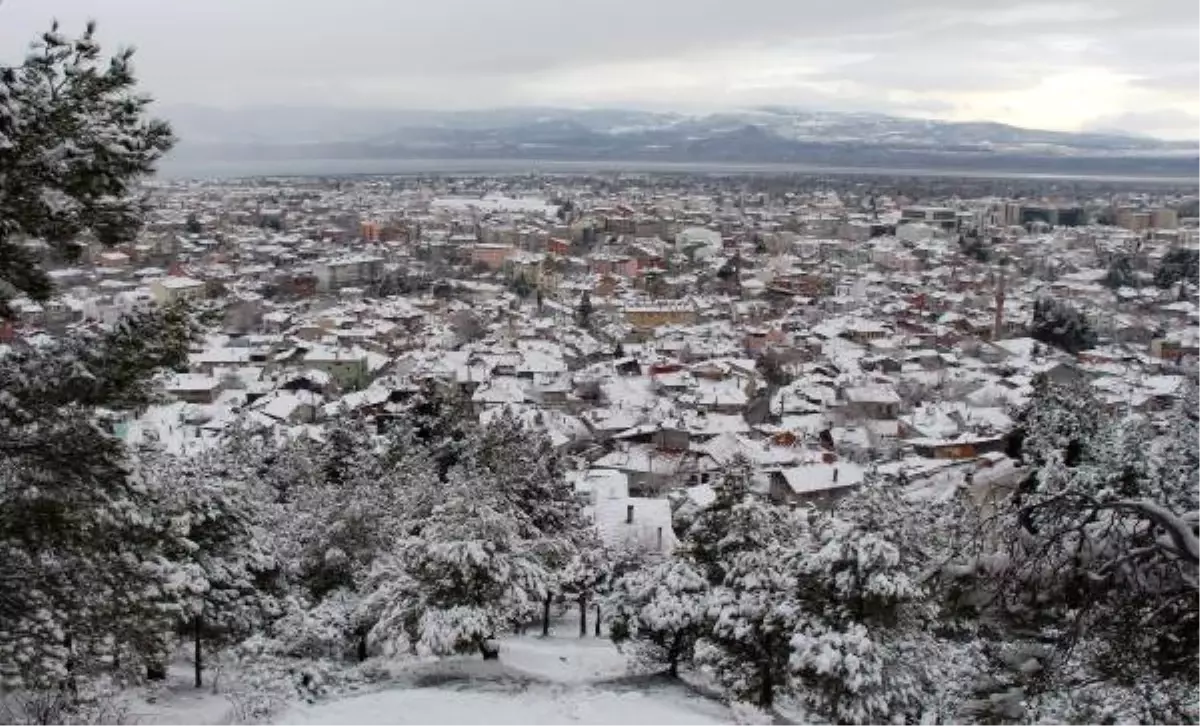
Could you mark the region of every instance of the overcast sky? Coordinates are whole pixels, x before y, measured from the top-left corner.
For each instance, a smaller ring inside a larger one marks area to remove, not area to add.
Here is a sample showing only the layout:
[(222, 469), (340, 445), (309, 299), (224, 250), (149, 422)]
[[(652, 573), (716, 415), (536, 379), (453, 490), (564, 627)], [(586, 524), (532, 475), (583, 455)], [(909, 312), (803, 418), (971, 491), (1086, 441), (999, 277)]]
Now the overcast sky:
[(71, 31), (96, 18), (102, 44), (137, 46), (137, 69), (146, 89), (166, 104), (192, 103), (230, 107), (269, 104), (448, 109), (527, 105), (604, 106), (700, 111), (768, 104), (791, 105), (813, 110), (864, 110), (952, 120), (993, 120), (1029, 127), (1068, 130), (1120, 130), (1186, 140), (1200, 137), (1200, 4), (1195, 0), (1044, 0), (1025, 3), (963, 0), (0, 0), (0, 63), (18, 61), (31, 39), (56, 16)]

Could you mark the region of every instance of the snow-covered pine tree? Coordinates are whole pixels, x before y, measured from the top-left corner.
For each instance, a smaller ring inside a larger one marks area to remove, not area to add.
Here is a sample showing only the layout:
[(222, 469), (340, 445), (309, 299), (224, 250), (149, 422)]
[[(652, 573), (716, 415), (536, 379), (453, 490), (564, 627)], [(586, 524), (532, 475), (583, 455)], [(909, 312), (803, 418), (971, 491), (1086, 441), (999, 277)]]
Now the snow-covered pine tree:
[(419, 518), (432, 509), (433, 471), (422, 447), (408, 447), (402, 454), (388, 449), (363, 422), (348, 419), (336, 422), (322, 441), (303, 438), (275, 446), (265, 477), (274, 496), (268, 519), (274, 547), (292, 589), (291, 610), (275, 628), (280, 650), (286, 654), (319, 653), (324, 657), (368, 657), (368, 634), (374, 623), (367, 599), (374, 587), (369, 581), (376, 560), (389, 552), (405, 537), (420, 527)]
[(137, 476), (161, 498), (162, 553), (175, 570), (169, 594), (178, 600), (181, 609), (180, 624), (194, 645), (196, 687), (202, 686), (203, 651), (210, 645), (231, 645), (263, 630), (282, 611), (278, 598), (284, 593), (279, 568), (264, 529), (265, 510), (252, 485), (253, 472), (236, 467), (237, 460), (221, 448), (183, 459), (158, 452), (141, 450), (137, 463)]
[(492, 489), (481, 469), (468, 459), (451, 469), (440, 500), (419, 534), (403, 542), (393, 561), (381, 563), (375, 572), (396, 582), (381, 609), (372, 636), (390, 644), (405, 638), (419, 651), (443, 655), (476, 651), (488, 658), (496, 655), (493, 638), (520, 613), (535, 612), (546, 591), (547, 576), (536, 553), (520, 536), (515, 515)]
[[(695, 658), (698, 663), (712, 670), (732, 699), (749, 702), (763, 709), (771, 709), (779, 692), (787, 688), (792, 680), (789, 662), (793, 649), (791, 641), (801, 614), (795, 595), (797, 584), (791, 554), (781, 540), (763, 542), (759, 547), (731, 552), (723, 561), (723, 582), (711, 589), (707, 603), (708, 627), (696, 646)], [(768, 507), (772, 505), (755, 503), (751, 506)]]
[[(694, 561), (711, 584), (720, 585), (724, 578), (724, 568), (730, 556), (738, 551), (755, 547), (758, 541), (747, 537), (747, 529), (735, 527), (734, 511), (750, 499), (751, 467), (749, 461), (741, 456), (731, 461), (720, 480), (714, 487), (716, 496), (713, 502), (698, 514), (688, 531), (682, 545), (682, 553)], [(744, 514), (751, 514), (769, 510), (742, 507)]]
[[(543, 632), (547, 632), (550, 599), (556, 594), (575, 601), (579, 611), (579, 634), (581, 638), (588, 635), (589, 610), (593, 607), (602, 607), (601, 596), (609, 587), (612, 573), (613, 557), (603, 546), (593, 529), (580, 530), (578, 536), (562, 539), (562, 545), (547, 549), (543, 546), (537, 546), (539, 558), (550, 577), (546, 599), (542, 604)], [(600, 635), (601, 615), (597, 614), (594, 624), (596, 635)]]
[[(986, 593), (984, 613), (991, 623), (1006, 622), (1012, 640), (1033, 637), (1056, 646), (1022, 667), (1038, 675), (1005, 686), (1017, 701), (1040, 700), (1049, 689), (1073, 689), (1077, 684), (1107, 681), (1115, 688), (1153, 678), (1161, 685), (1154, 693), (1182, 692), (1197, 686), (1194, 664), (1197, 653), (1197, 560), (1200, 555), (1194, 528), (1196, 501), (1195, 483), (1162, 473), (1161, 464), (1147, 459), (1147, 452), (1175, 453), (1179, 473), (1187, 475), (1195, 436), (1184, 422), (1167, 427), (1193, 439), (1174, 443), (1159, 436), (1137, 414), (1106, 413), (1085, 390), (1070, 390), (1049, 384), (1022, 417), (1025, 434), (1020, 453), (1031, 474), (985, 525), (994, 535), (973, 543), (978, 586)], [(1176, 712), (1187, 712), (1185, 703)]]
[(477, 464), (486, 469), (493, 479), (499, 495), (520, 514), (521, 535), (532, 540), (540, 540), (542, 548), (564, 548), (570, 553), (573, 539), (587, 526), (582, 517), (582, 506), (566, 476), (561, 456), (557, 453), (545, 431), (523, 425), (510, 411), (506, 410), (480, 428), (471, 448)]
[(83, 333), (56, 341), (47, 348), (14, 350), (0, 358), (0, 494), (0, 578), (0, 659), (6, 680), (30, 686), (51, 686), (65, 679), (116, 669), (134, 677), (145, 674), (145, 665), (161, 660), (162, 633), (174, 616), (160, 587), (171, 574), (169, 563), (161, 557), (160, 501), (155, 492), (130, 477), (125, 445), (111, 432), (119, 417), (136, 411), (155, 399), (149, 379), (158, 368), (176, 366), (185, 359), (191, 328), (182, 312), (168, 311), (131, 316), (105, 333)]
[(431, 380), (424, 383), (405, 411), (405, 422), (415, 442), (426, 447), (437, 464), (437, 477), (444, 479), (450, 470), (463, 456), (476, 425), (468, 398), (455, 390)]
[(1043, 297), (1035, 301), (1030, 335), (1035, 339), (1073, 354), (1091, 347), (1096, 344), (1096, 335), (1087, 319), (1079, 310), (1067, 303), (1048, 297)]
[[(56, 342), (49, 350), (15, 350), (0, 363), (0, 477), (7, 485), (0, 489), (0, 547), (3, 551), (5, 595), (0, 596), (0, 649), (7, 676), (33, 686), (115, 667), (134, 674), (141, 659), (155, 659), (164, 612), (157, 586), (165, 575), (156, 556), (155, 503), (149, 491), (128, 479), (123, 445), (110, 432), (112, 412), (143, 407), (153, 396), (147, 380), (158, 367), (179, 365), (186, 355), (190, 327), (179, 311), (137, 315), (104, 334), (86, 334)], [(69, 40), (54, 27), (35, 44), (21, 66), (0, 68), (0, 301), (0, 317), (9, 314), (9, 302), (19, 294), (43, 300), (52, 292), (49, 280), (23, 242), (27, 237), (46, 240), (58, 254), (71, 255), (75, 238), (85, 230), (107, 245), (131, 238), (140, 223), (141, 206), (132, 191), (173, 142), (167, 125), (145, 118), (147, 99), (135, 95), (129, 51), (104, 61), (90, 24), (81, 37)]]
[[(1095, 434), (1104, 419), (1103, 409), (1090, 386), (1078, 382), (1058, 383), (1045, 376), (1035, 378), (1033, 393), (1028, 404), (1016, 414), (1010, 454), (1035, 467), (1042, 462), (1050, 451), (1060, 451), (1067, 466), (1072, 466), (1082, 456), (1084, 447)], [(1031, 480), (1026, 482), (1026, 489), (1033, 484)]]
[(20, 66), (0, 67), (0, 212), (0, 318), (9, 313), (9, 302), (19, 294), (40, 300), (51, 295), (52, 285), (34, 256), (21, 244), (24, 237), (46, 240), (61, 254), (77, 253), (74, 243), (79, 234), (89, 230), (100, 243), (109, 244), (131, 239), (141, 223), (142, 204), (135, 193), (137, 183), (171, 147), (174, 141), (168, 124), (145, 116), (150, 99), (135, 92), (130, 49), (105, 59), (96, 40), (94, 24), (89, 24), (81, 36), (71, 39), (60, 32), (57, 23), (34, 44)]
[[(557, 573), (554, 584), (558, 593), (575, 598), (579, 604), (581, 617), (581, 633), (585, 633), (589, 605), (607, 578), (607, 562), (596, 538), (594, 530), (583, 518), (581, 504), (565, 475), (561, 457), (554, 449), (545, 431), (524, 425), (507, 409), (476, 430), (470, 439), (468, 449), (503, 503), (505, 510), (511, 512), (520, 537), (537, 556), (548, 573)], [(537, 613), (519, 615), (522, 624)], [(545, 620), (546, 603), (539, 607)]]
[(741, 458), (731, 463), (716, 490), (716, 500), (698, 515), (684, 541), (680, 555), (690, 561), (709, 583), (710, 591), (706, 606), (706, 628), (696, 647), (696, 661), (712, 669), (734, 700), (747, 700), (762, 708), (771, 708), (778, 690), (789, 682), (788, 660), (791, 650), (789, 642), (799, 614), (795, 606), (796, 582), (790, 547), (797, 534), (796, 523), (787, 510), (772, 505), (751, 492), (751, 466)]
[(880, 514), (874, 502), (849, 510), (864, 515), (862, 522), (854, 522), (824, 513), (814, 514), (794, 557), (798, 585), (796, 595), (801, 613), (793, 639), (790, 665), (803, 701), (816, 712), (836, 723), (882, 722), (919, 715), (921, 688), (927, 685), (922, 676), (927, 663), (898, 661), (901, 643), (931, 623), (931, 613), (921, 613), (922, 593), (914, 574), (916, 558), (901, 551), (894, 528), (875, 529), (881, 522), (870, 514)]
[(680, 665), (691, 663), (696, 641), (704, 630), (709, 586), (702, 573), (683, 557), (672, 557), (626, 573), (614, 582), (606, 599), (609, 616), (610, 636), (615, 644), (632, 643), (638, 660), (645, 665), (665, 666), (670, 676), (677, 676)]

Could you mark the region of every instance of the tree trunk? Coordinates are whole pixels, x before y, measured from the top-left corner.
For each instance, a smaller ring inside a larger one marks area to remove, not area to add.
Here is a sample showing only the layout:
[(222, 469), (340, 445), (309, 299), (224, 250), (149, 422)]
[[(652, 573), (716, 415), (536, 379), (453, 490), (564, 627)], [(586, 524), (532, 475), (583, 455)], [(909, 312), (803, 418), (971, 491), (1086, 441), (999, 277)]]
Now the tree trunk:
[(597, 638), (601, 637), (601, 606), (598, 602), (595, 607), (596, 607), (595, 621), (594, 626), (594, 634)]
[(75, 676), (75, 662), (72, 636), (68, 634), (65, 638), (64, 643), (67, 652), (67, 656), (65, 664), (66, 677), (61, 684), (61, 690), (74, 695), (78, 692)]
[(550, 617), (552, 602), (552, 595), (547, 594), (544, 600), (543, 605), (542, 630), (542, 637), (549, 637)]
[(166, 679), (167, 675), (167, 670), (166, 665), (158, 661), (154, 661), (147, 665), (147, 680), (152, 681), (162, 681)]
[(757, 705), (761, 708), (766, 709), (770, 709), (773, 704), (773, 680), (770, 668), (768, 666), (763, 668), (760, 692)]
[(202, 624), (202, 620), (200, 615), (196, 615), (193, 622), (194, 638), (194, 680), (195, 688), (202, 688), (202, 646), (201, 642)]
[(367, 632), (365, 631), (359, 633), (359, 638), (357, 646), (357, 657), (359, 662), (362, 662), (366, 660), (368, 656), (368, 651)]
[(579, 604), (580, 618), (579, 634), (581, 638), (587, 637), (587, 610), (586, 595), (581, 594), (578, 600)]

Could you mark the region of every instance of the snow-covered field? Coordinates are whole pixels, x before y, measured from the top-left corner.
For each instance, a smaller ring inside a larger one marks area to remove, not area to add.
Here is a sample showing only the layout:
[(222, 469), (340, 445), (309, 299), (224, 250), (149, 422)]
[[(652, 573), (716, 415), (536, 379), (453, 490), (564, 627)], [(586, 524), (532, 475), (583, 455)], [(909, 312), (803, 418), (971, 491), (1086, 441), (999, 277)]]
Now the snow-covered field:
[[(280, 710), (273, 719), (276, 723), (303, 724), (544, 724), (567, 723), (596, 724), (718, 724), (735, 720), (730, 709), (683, 684), (652, 676), (630, 675), (625, 657), (605, 638), (577, 637), (577, 626), (567, 618), (548, 639), (537, 635), (511, 636), (502, 641), (501, 661), (482, 662), (477, 656), (400, 666), (393, 681), (353, 695), (322, 700), (310, 704), (294, 703)], [(170, 685), (151, 703), (140, 702), (130, 711), (130, 717), (143, 724), (234, 723), (237, 712), (231, 700), (206, 688), (194, 691), (190, 686), (190, 672), (183, 667), (172, 669)]]

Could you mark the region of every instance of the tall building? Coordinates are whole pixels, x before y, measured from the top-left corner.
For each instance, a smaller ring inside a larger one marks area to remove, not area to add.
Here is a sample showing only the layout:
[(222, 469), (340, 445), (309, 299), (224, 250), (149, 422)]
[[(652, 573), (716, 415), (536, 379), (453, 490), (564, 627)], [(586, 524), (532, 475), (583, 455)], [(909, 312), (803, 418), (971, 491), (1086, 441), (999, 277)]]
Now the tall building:
[(1151, 211), (1151, 216), (1150, 225), (1155, 229), (1178, 229), (1178, 215), (1175, 209), (1167, 208), (1159, 208)]
[(1117, 226), (1132, 231), (1141, 231), (1150, 228), (1151, 224), (1151, 213), (1137, 210), (1131, 207), (1124, 207), (1117, 210), (1115, 222)]
[(1082, 208), (1075, 206), (1024, 205), (1020, 208), (1018, 224), (1023, 225), (1040, 221), (1052, 226), (1078, 226), (1084, 223), (1084, 214)]
[(944, 207), (910, 206), (902, 209), (900, 223), (907, 223), (922, 222), (931, 226), (938, 227), (946, 231), (957, 229), (959, 225), (957, 212), (953, 209)]

